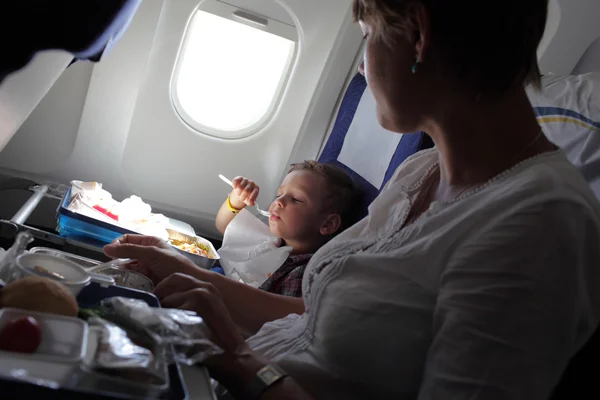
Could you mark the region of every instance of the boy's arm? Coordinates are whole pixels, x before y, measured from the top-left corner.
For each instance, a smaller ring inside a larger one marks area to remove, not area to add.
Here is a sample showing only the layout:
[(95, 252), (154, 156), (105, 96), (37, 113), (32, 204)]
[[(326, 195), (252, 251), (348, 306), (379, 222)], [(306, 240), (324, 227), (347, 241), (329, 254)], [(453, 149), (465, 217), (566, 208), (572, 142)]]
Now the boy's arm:
[(232, 182), (233, 189), (229, 196), (222, 205), (216, 217), (215, 225), (218, 231), (223, 235), (227, 227), (236, 215), (234, 211), (229, 208), (228, 199), (231, 206), (238, 211), (244, 208), (248, 205), (254, 205), (259, 193), (259, 186), (254, 183), (253, 181), (243, 177), (235, 177)]
[(228, 200), (230, 200), (233, 207), (239, 210), (243, 209), (247, 205), (244, 203), (236, 203), (230, 194), (230, 197), (224, 201), (217, 214), (215, 222), (215, 226), (220, 233), (223, 234), (229, 224), (237, 214), (233, 212), (230, 209), (228, 205)]

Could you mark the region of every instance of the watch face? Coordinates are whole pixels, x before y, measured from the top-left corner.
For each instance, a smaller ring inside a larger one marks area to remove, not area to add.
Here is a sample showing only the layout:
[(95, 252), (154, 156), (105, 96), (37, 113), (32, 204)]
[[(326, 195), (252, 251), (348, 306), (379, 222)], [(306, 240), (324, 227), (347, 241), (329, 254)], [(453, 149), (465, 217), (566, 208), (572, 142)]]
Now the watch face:
[(277, 372), (270, 368), (264, 368), (264, 369), (260, 371), (260, 379), (264, 381), (266, 385), (269, 385), (278, 379), (280, 376)]

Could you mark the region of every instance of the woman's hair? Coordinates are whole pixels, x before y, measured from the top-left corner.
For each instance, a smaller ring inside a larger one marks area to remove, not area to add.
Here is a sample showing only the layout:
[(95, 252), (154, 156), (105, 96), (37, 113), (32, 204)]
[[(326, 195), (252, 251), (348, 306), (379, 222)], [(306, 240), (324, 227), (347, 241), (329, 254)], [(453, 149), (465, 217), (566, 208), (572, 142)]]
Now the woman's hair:
[(353, 0), (353, 13), (356, 21), (364, 21), (374, 30), (373, 35), (393, 48), (393, 38), (396, 33), (406, 34), (409, 40), (416, 41), (416, 30), (407, 15), (415, 5), (423, 5), (430, 16), (432, 35), (432, 47), (446, 69), (459, 80), (475, 88), (482, 93), (500, 93), (517, 84), (540, 86), (540, 72), (537, 59), (537, 49), (544, 33), (548, 10), (548, 0), (505, 0), (494, 2), (482, 0)]
[(324, 204), (322, 206), (327, 210), (339, 214), (341, 219), (341, 227), (334, 235), (353, 225), (356, 221), (360, 208), (362, 197), (362, 191), (354, 181), (343, 169), (331, 164), (327, 164), (312, 160), (308, 160), (301, 163), (292, 164), (288, 172), (299, 171), (311, 171), (316, 173), (324, 178), (327, 186), (327, 192)]

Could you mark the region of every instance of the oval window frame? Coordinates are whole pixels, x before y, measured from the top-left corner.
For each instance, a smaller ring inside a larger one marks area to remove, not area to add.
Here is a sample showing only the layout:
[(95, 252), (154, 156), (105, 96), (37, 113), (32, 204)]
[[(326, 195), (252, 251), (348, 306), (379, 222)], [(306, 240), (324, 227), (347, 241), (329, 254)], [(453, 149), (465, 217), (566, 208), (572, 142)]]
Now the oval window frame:
[[(225, 140), (237, 140), (249, 137), (261, 131), (272, 119), (281, 104), (284, 94), (292, 75), (297, 59), (300, 47), (298, 30), (295, 26), (289, 25), (277, 20), (242, 9), (217, 0), (206, 0), (196, 7), (188, 20), (178, 52), (171, 79), (169, 90), (172, 104), (177, 115), (182, 122), (197, 133)], [(269, 106), (263, 116), (253, 124), (246, 128), (234, 131), (226, 131), (205, 125), (195, 120), (185, 109), (179, 100), (177, 92), (177, 86), (183, 57), (189, 38), (190, 28), (198, 11), (210, 13), (287, 39), (295, 43), (294, 50), (290, 54), (286, 63), (286, 71), (282, 76)]]

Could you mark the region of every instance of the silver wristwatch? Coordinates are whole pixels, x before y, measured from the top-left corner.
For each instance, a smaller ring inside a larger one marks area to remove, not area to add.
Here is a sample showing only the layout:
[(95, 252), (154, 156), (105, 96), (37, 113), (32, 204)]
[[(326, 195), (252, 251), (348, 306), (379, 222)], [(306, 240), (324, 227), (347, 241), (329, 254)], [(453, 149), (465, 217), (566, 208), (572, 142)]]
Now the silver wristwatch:
[(249, 399), (259, 399), (263, 392), (274, 384), (287, 376), (289, 376), (275, 364), (269, 364), (259, 370), (254, 378), (248, 385), (246, 393)]

